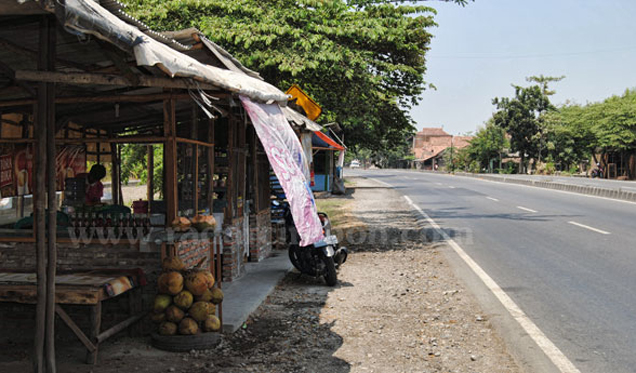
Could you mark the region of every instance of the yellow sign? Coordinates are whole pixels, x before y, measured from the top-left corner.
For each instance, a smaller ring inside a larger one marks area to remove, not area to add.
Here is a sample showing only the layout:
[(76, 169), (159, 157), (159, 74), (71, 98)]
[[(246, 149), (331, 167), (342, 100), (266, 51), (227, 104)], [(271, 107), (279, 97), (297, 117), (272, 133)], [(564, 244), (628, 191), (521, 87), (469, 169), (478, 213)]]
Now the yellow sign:
[(296, 103), (304, 109), (307, 117), (311, 120), (316, 120), (320, 115), (323, 109), (300, 88), (295, 84), (288, 89), (286, 93), (290, 95), (296, 99)]

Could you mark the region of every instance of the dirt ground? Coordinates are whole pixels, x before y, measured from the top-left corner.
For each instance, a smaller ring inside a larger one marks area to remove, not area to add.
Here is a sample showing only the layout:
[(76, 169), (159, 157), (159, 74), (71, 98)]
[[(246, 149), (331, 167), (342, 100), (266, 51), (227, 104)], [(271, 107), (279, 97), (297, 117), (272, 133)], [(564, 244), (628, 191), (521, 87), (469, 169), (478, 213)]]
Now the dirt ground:
[[(335, 288), (327, 287), (322, 280), (290, 273), (240, 331), (227, 337), (215, 350), (168, 353), (149, 348), (147, 339), (117, 338), (100, 350), (100, 365), (93, 367), (82, 364), (80, 350), (61, 345), (58, 355), (59, 372), (228, 372), (305, 372), (328, 373), (363, 372), (521, 372), (474, 299), (454, 276), (435, 242), (426, 242), (426, 235), (418, 228), (414, 214), (398, 193), (370, 180), (358, 178), (348, 194), (339, 198), (340, 203), (328, 202), (330, 213), (336, 215), (341, 224), (338, 232), (352, 252), (338, 274), (340, 282)], [(0, 372), (20, 372), (31, 365), (23, 353), (22, 359), (12, 362), (0, 360)]]

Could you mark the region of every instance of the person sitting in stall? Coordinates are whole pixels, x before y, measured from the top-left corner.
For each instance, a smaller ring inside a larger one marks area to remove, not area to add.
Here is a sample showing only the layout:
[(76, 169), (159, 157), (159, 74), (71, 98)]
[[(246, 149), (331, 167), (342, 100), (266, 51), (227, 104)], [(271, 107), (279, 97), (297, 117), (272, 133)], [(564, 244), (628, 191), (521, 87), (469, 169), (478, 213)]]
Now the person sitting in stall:
[(92, 166), (90, 171), (87, 176), (87, 181), (88, 185), (86, 191), (86, 203), (89, 205), (94, 205), (100, 203), (104, 193), (104, 187), (101, 181), (106, 175), (106, 171), (105, 167), (99, 164), (97, 164)]

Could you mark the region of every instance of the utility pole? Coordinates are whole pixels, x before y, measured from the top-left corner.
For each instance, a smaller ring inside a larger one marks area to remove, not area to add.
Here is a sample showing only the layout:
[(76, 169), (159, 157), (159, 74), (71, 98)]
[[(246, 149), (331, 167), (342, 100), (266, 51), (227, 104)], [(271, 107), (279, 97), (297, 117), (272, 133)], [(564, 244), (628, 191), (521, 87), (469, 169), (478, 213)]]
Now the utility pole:
[(453, 135), (451, 135), (451, 146), (450, 161), (450, 165), (451, 173), (454, 173), (453, 153), (454, 149), (453, 148)]

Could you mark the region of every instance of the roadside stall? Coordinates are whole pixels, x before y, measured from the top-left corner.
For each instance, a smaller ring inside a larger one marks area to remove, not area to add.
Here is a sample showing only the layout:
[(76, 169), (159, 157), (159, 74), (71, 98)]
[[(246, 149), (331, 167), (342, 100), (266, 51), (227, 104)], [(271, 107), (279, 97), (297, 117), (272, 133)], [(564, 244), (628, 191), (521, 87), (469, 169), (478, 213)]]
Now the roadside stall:
[[(257, 213), (267, 209), (261, 188), (266, 186), (264, 154), (272, 162), (273, 146), (287, 147), (276, 142), (260, 143), (267, 127), (287, 101), (287, 95), (242, 68), (218, 47), (189, 33), (192, 46), (151, 30), (122, 12), (117, 2), (96, 3), (88, 0), (66, 0), (63, 5), (57, 2), (4, 2), (0, 7), (0, 129), (0, 192), (0, 257), (0, 297), (2, 314), (13, 313), (15, 303), (36, 303), (35, 318), (35, 367), (55, 371), (54, 325), (56, 313), (86, 347), (88, 362), (96, 363), (99, 343), (140, 320), (157, 291), (175, 297), (196, 281), (185, 270), (204, 269), (213, 277), (202, 277), (207, 290), (217, 288), (222, 278), (240, 276), (240, 264), (248, 252), (235, 249), (248, 247), (250, 199)], [(134, 144), (145, 148), (149, 184), (146, 198), (125, 207), (121, 184), (122, 144)], [(117, 299), (126, 293), (131, 299), (124, 307), (125, 320), (108, 320), (123, 303)], [(65, 311), (65, 304), (90, 307), (87, 334), (82, 310)], [(165, 273), (183, 273), (181, 287), (166, 279)], [(161, 172), (161, 186), (153, 185), (154, 172)], [(303, 183), (302, 174), (295, 173), (289, 183)], [(163, 157), (163, 169), (155, 168), (157, 156)], [(217, 227), (228, 231), (222, 236), (210, 217), (216, 215)], [(295, 208), (293, 213), (299, 216), (309, 210)], [(260, 127), (248, 129), (256, 117)], [(177, 256), (180, 262), (163, 261)], [(214, 307), (219, 317), (222, 307)], [(189, 315), (196, 312), (184, 306)], [(296, 204), (310, 197), (303, 195)]]

